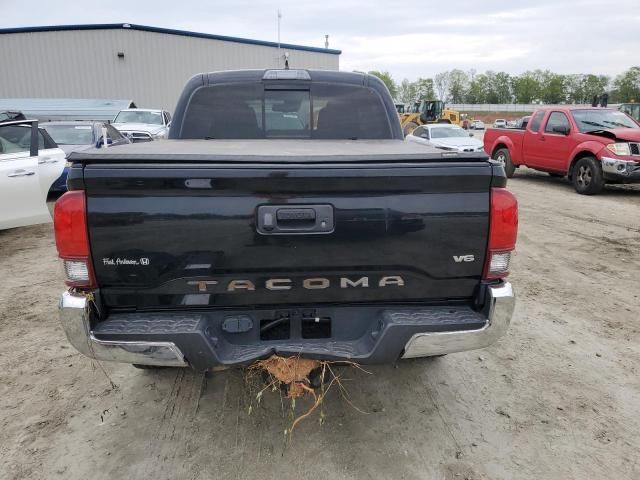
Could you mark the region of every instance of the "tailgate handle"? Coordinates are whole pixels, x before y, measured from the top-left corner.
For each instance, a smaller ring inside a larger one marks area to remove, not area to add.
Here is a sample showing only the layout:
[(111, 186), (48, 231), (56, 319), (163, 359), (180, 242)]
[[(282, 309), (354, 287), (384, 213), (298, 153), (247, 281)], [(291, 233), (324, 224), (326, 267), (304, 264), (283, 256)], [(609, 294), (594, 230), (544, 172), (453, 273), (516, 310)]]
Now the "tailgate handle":
[(256, 228), (259, 233), (264, 235), (285, 234), (325, 234), (334, 232), (334, 210), (332, 205), (300, 205), (296, 206), (286, 205), (263, 205), (258, 207), (256, 214)]
[(296, 223), (315, 222), (316, 218), (316, 211), (311, 208), (285, 208), (277, 210), (276, 219), (277, 217), (278, 224), (289, 223)]

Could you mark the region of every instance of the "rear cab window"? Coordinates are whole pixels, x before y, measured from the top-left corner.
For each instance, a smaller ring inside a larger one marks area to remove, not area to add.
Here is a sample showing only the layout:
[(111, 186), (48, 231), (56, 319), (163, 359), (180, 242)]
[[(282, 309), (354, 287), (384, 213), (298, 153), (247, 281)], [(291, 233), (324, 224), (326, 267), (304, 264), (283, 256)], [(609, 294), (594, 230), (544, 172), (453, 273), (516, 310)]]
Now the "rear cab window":
[(545, 115), (545, 111), (543, 110), (539, 110), (541, 111), (536, 112), (529, 122), (529, 127), (530, 131), (534, 132), (538, 132), (544, 116)]
[(375, 91), (363, 86), (326, 83), (314, 83), (306, 87), (271, 88), (258, 82), (214, 85), (199, 88), (193, 95), (187, 107), (180, 138), (201, 139), (253, 139), (276, 138), (340, 139), (378, 139), (393, 138), (383, 101)]

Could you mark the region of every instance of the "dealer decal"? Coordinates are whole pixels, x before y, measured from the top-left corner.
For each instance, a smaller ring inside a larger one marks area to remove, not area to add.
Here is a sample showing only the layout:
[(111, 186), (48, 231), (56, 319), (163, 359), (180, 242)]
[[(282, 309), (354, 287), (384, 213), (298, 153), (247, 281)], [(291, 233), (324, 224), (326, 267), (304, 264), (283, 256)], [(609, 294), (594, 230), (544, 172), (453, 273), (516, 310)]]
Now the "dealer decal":
[(103, 261), (103, 265), (108, 266), (147, 266), (151, 263), (148, 257), (132, 258), (120, 258), (122, 257), (112, 258), (105, 257), (101, 260)]

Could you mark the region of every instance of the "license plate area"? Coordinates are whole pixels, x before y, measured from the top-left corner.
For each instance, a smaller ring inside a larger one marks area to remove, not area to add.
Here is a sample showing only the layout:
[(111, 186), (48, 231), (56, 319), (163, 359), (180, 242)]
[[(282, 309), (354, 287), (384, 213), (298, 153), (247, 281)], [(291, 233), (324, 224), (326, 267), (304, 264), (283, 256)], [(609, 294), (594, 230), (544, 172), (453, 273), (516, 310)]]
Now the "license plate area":
[(331, 338), (332, 330), (332, 324), (331, 317), (318, 314), (315, 309), (290, 310), (278, 311), (270, 318), (263, 318), (259, 320), (260, 332), (260, 341), (286, 340), (297, 337), (304, 339), (320, 339)]

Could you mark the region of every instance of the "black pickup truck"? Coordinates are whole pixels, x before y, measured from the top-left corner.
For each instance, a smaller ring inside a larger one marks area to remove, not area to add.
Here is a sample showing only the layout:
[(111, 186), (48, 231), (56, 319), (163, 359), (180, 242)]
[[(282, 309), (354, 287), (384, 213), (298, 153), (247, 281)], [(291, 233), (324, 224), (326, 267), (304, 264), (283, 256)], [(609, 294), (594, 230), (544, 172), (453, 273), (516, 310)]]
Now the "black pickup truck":
[(56, 248), (64, 264), (69, 289), (60, 298), (60, 319), (70, 342), (82, 353), (95, 359), (159, 366), (190, 366), (198, 370), (224, 366), (242, 366), (275, 354), (368, 364), (394, 362), (401, 358), (438, 355), (488, 346), (506, 332), (515, 303), (511, 285), (505, 281), (517, 231), (517, 203), (506, 187), (504, 168), (481, 153), (453, 153), (404, 142), (394, 103), (384, 85), (375, 77), (357, 73), (293, 70), (211, 72), (193, 77), (178, 101), (168, 140), (73, 153), (67, 192), (55, 205)]

